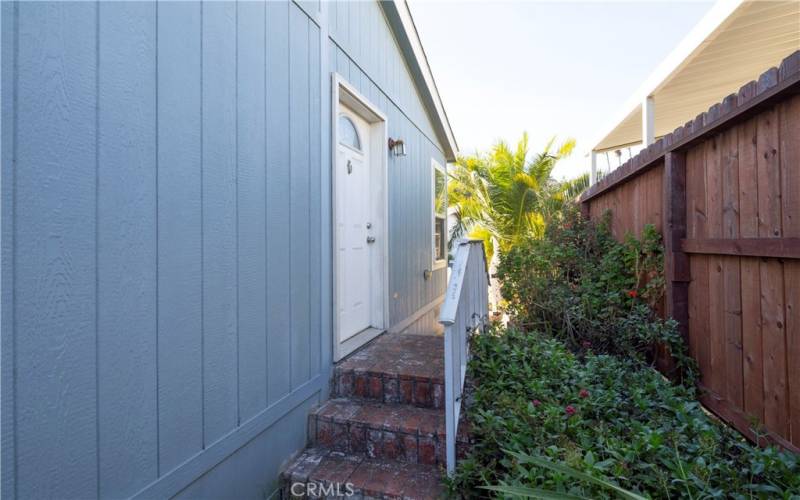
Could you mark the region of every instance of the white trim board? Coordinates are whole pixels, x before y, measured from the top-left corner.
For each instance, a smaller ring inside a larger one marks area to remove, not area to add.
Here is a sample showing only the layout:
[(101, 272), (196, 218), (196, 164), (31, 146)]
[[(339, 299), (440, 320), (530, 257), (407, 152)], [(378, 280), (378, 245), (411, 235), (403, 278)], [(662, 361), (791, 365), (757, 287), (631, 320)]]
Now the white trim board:
[[(431, 229), (430, 235), (431, 241), (431, 270), (433, 271), (447, 267), (447, 252), (445, 246), (445, 258), (437, 260), (436, 257), (435, 226), (435, 219), (438, 217), (444, 219), (445, 226), (443, 237), (446, 240), (449, 235), (448, 213), (447, 186), (448, 181), (446, 168), (432, 158), (431, 161), (431, 215), (430, 213)], [(435, 179), (437, 170), (443, 174), (445, 179), (444, 190), (444, 195), (445, 199), (444, 203), (445, 209), (443, 213), (436, 213), (435, 207), (436, 199), (436, 183)]]
[(389, 316), (388, 207), (388, 120), (385, 114), (339, 74), (334, 72), (331, 76), (332, 82), (331, 117), (331, 155), (330, 168), (332, 173), (336, 167), (336, 149), (338, 144), (337, 123), (340, 103), (360, 116), (371, 125), (369, 141), (371, 165), (377, 175), (372, 176), (371, 186), (372, 194), (380, 197), (379, 205), (374, 223), (376, 230), (376, 248), (379, 253), (379, 272), (372, 272), (373, 305), (377, 310), (372, 326), (357, 334), (348, 341), (339, 342), (340, 332), (337, 291), (340, 278), (338, 275), (336, 222), (337, 218), (336, 208), (337, 184), (336, 175), (331, 175), (331, 233), (333, 324), (333, 362), (338, 361), (387, 328), (389, 324)]

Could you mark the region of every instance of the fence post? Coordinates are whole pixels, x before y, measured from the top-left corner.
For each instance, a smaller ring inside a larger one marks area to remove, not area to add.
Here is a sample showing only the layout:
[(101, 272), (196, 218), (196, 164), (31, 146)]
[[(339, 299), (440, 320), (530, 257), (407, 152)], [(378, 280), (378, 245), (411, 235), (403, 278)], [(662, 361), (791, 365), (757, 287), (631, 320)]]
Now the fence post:
[(681, 240), (686, 238), (686, 153), (682, 151), (673, 151), (665, 153), (665, 161), (663, 174), (664, 226), (664, 247), (666, 294), (666, 316), (672, 318), (677, 321), (681, 335), (688, 343), (688, 286), (691, 279), (688, 255), (682, 251)]

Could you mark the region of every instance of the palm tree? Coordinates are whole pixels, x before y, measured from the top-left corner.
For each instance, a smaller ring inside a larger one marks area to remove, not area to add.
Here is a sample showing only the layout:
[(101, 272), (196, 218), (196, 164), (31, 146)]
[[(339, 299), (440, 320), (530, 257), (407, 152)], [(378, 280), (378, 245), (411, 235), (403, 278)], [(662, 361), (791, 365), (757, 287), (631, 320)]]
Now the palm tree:
[(491, 261), (496, 245), (504, 252), (528, 236), (539, 237), (543, 235), (546, 222), (556, 216), (566, 201), (575, 197), (588, 186), (588, 174), (571, 181), (560, 182), (552, 179), (551, 174), (558, 161), (572, 153), (576, 142), (570, 138), (554, 149), (555, 138), (551, 139), (541, 152), (528, 159), (528, 136), (524, 133), (514, 152), (503, 140), (496, 144), (488, 155), (478, 154), (457, 159), (455, 168), (451, 170), (448, 186), (448, 197), (455, 219), (450, 236), (450, 245), (455, 240), (466, 236), (484, 241), (487, 257)]

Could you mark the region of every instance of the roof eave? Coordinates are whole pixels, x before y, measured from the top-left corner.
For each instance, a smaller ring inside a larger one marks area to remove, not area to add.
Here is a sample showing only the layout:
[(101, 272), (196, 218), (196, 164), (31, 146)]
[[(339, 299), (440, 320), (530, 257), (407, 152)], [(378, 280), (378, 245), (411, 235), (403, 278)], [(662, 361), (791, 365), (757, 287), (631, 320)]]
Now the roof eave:
[(380, 2), (390, 26), (393, 31), (408, 65), (425, 107), (433, 122), (437, 137), (445, 149), (446, 161), (454, 161), (458, 152), (458, 147), (434, 79), (407, 3), (403, 0), (385, 0)]
[(614, 118), (591, 143), (593, 151), (610, 151), (624, 145), (607, 145), (601, 146), (614, 131), (621, 124), (633, 113), (637, 112), (640, 108), (644, 99), (651, 95), (668, 82), (671, 76), (687, 63), (693, 53), (700, 49), (704, 43), (707, 43), (712, 34), (720, 28), (734, 11), (735, 12), (746, 0), (719, 0), (712, 8), (645, 81), (629, 99)]

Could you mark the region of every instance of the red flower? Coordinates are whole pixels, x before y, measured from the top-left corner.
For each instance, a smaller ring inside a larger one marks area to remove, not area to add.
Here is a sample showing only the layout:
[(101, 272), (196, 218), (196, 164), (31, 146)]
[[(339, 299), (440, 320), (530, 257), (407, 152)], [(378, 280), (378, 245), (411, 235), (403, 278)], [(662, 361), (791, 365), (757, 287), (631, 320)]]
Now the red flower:
[(635, 289), (627, 292), (627, 295), (631, 298), (636, 298), (638, 295), (637, 289), (636, 291)]
[(589, 397), (590, 395), (589, 391), (586, 389), (581, 389), (578, 396), (584, 399)]
[(540, 406), (541, 405), (541, 401), (537, 399), (534, 399), (532, 402), (533, 406), (536, 407)]
[(576, 413), (576, 409), (571, 405), (568, 405), (565, 407), (565, 411), (568, 416), (571, 416), (575, 414)]

